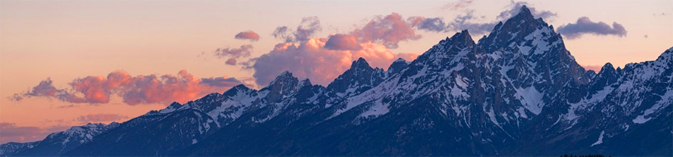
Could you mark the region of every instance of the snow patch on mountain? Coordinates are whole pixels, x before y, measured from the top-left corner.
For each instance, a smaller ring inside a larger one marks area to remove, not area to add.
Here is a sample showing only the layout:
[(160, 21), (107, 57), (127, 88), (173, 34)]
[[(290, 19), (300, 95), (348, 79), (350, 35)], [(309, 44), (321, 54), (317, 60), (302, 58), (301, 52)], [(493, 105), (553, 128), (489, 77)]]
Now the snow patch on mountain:
[(396, 92), (394, 91), (396, 90), (392, 89), (394, 82), (392, 81), (388, 81), (380, 84), (380, 85), (373, 89), (368, 90), (365, 92), (347, 99), (347, 103), (345, 107), (345, 108), (338, 109), (333, 115), (326, 119), (330, 119), (339, 115), (359, 105), (369, 101), (376, 100), (382, 98), (389, 92)]
[(552, 45), (555, 45), (560, 43), (558, 42), (551, 43), (550, 44), (549, 39), (553, 33), (553, 31), (548, 27), (543, 27), (537, 29), (530, 34), (525, 37), (524, 38), (525, 41), (532, 41), (532, 47), (530, 46), (518, 46), (521, 48), (523, 47), (527, 50), (522, 50), (522, 51), (525, 55), (529, 55), (531, 51), (530, 50), (535, 47), (534, 51), (532, 51), (534, 55), (544, 54), (546, 52), (550, 50)]
[(252, 96), (247, 92), (239, 91), (227, 101), (223, 101), (220, 106), (206, 113), (215, 121), (218, 122), (218, 127), (224, 124), (219, 124), (219, 118), (229, 118), (234, 120), (241, 116), (245, 110), (246, 111), (247, 107), (251, 106), (254, 101), (267, 95), (270, 91), (263, 91), (259, 92), (256, 96)]
[(376, 117), (382, 115), (383, 115), (389, 112), (389, 107), (388, 109), (389, 104), (387, 103), (383, 103), (381, 99), (377, 101), (365, 112), (364, 112), (357, 117), (360, 118), (365, 118)]
[(579, 102), (575, 103), (571, 103), (568, 112), (565, 116), (567, 121), (575, 121), (577, 118), (576, 112), (579, 110), (584, 109), (588, 106), (602, 101), (604, 100), (606, 96), (612, 92), (614, 88), (610, 86), (605, 86), (603, 89), (590, 96), (590, 98), (584, 98), (579, 101)]
[(601, 131), (600, 135), (599, 136), (599, 137), (596, 142), (595, 142), (589, 147), (592, 147), (596, 145), (602, 144), (603, 143), (603, 139), (605, 131)]
[(520, 98), (521, 101), (522, 99), (522, 105), (528, 110), (537, 115), (541, 112), (542, 108), (544, 105), (544, 103), (542, 99), (544, 98), (544, 94), (543, 93), (538, 91), (534, 86), (529, 86), (531, 87), (523, 88), (517, 88), (516, 91), (515, 96)]
[(673, 104), (673, 90), (669, 89), (662, 97), (661, 95), (661, 100), (651, 107), (645, 110), (643, 114), (639, 115), (634, 119), (633, 118), (632, 122), (638, 124), (642, 124), (650, 120), (651, 119), (650, 115), (664, 108)]

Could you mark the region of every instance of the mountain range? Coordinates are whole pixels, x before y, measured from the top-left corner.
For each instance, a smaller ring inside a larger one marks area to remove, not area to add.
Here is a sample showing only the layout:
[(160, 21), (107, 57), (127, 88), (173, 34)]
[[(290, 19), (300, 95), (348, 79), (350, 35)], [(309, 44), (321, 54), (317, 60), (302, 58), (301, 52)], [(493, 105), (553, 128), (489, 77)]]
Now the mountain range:
[(173, 103), (163, 109), (150, 112), (122, 123), (102, 124), (90, 124), (51, 134), (42, 141), (26, 143), (8, 143), (0, 146), (0, 156), (38, 156), (213, 156), (266, 155), (334, 156), (389, 156), (492, 156), (499, 155), (516, 156), (527, 155), (556, 156), (566, 154), (601, 154), (617, 156), (673, 156), (672, 110), (673, 106), (673, 48), (664, 51), (656, 60), (629, 64), (617, 69), (607, 62), (598, 73), (580, 66), (564, 45), (562, 36), (541, 18), (534, 18), (529, 9), (524, 6), (517, 15), (496, 25), (489, 34), (475, 42), (466, 29), (439, 42), (413, 61), (399, 59), (393, 62), (387, 70), (372, 67), (362, 58), (353, 62), (352, 66), (327, 86), (315, 85), (308, 79), (300, 80), (288, 72), (284, 72), (258, 91), (240, 84), (222, 93), (213, 93), (185, 104)]

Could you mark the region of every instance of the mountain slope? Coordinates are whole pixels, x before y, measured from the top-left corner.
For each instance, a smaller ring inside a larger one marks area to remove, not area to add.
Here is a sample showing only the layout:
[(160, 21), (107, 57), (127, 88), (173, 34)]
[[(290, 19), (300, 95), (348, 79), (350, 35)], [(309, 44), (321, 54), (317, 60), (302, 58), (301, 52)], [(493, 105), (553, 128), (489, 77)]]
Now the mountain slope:
[(0, 156), (11, 156), (19, 152), (26, 151), (24, 150), (30, 149), (34, 147), (42, 141), (35, 141), (33, 142), (20, 143), (18, 142), (11, 142), (0, 145)]
[[(627, 155), (673, 155), (671, 121), (673, 98), (673, 49), (666, 50), (656, 61), (629, 64), (622, 69), (606, 64), (598, 74), (583, 69), (565, 47), (562, 36), (540, 18), (536, 20), (525, 5), (517, 15), (497, 25), (490, 34), (475, 42), (468, 31), (462, 31), (441, 41), (411, 62), (397, 60), (386, 70), (371, 67), (364, 59), (355, 60), (351, 67), (326, 87), (311, 84), (309, 80), (300, 80), (288, 72), (284, 72), (263, 89), (255, 90), (239, 85), (223, 93), (214, 93), (184, 104), (174, 103), (162, 110), (150, 112), (126, 122), (95, 137), (93, 141), (84, 144), (64, 154), (68, 156), (201, 155), (209, 156), (268, 155), (319, 155), (323, 156), (362, 155), (452, 155), (456, 156), (507, 155), (558, 155), (572, 153)], [(635, 143), (641, 146), (634, 148), (628, 146)]]
[[(553, 107), (547, 108), (542, 119), (536, 122), (538, 128), (531, 128), (529, 135), (544, 136), (543, 138), (527, 136), (522, 137), (520, 141), (527, 142), (519, 154), (528, 154), (542, 150), (546, 152), (572, 152), (583, 153), (596, 152), (625, 155), (670, 155), (673, 136), (670, 118), (672, 116), (673, 92), (673, 48), (665, 51), (657, 60), (638, 63), (627, 64), (624, 69), (615, 69), (609, 63), (604, 66), (599, 74), (595, 76), (591, 82), (585, 86), (578, 86), (566, 89), (556, 100)], [(540, 143), (546, 143), (547, 148), (541, 147)], [(633, 148), (634, 143), (638, 143), (639, 147)]]
[(116, 127), (120, 124), (115, 122), (114, 122), (107, 125), (105, 124), (97, 123), (93, 124), (91, 123), (81, 126), (76, 126), (72, 127), (67, 130), (60, 132), (53, 133), (49, 135), (41, 141), (37, 142), (25, 143), (32, 146), (32, 147), (16, 152), (12, 155), (19, 156), (49, 156), (60, 155), (73, 149), (83, 144), (89, 143), (94, 140), (94, 137), (100, 134)]
[[(565, 48), (560, 35), (554, 32), (553, 28), (540, 19), (534, 19), (527, 9), (523, 8), (520, 14), (505, 22), (498, 25), (492, 33), (477, 44), (472, 40), (468, 32), (464, 31), (444, 40), (397, 72), (387, 76), (383, 82), (369, 90), (340, 101), (332, 101), (325, 110), (314, 115), (305, 116), (308, 122), (296, 124), (292, 127), (267, 125), (258, 132), (248, 131), (238, 132), (233, 128), (218, 132), (206, 143), (189, 148), (192, 155), (246, 155), (265, 154), (288, 155), (300, 154), (305, 155), (496, 155), (516, 149), (514, 144), (530, 126), (532, 122), (547, 104), (551, 104), (555, 97), (569, 85), (586, 86), (595, 74), (586, 71), (579, 65)], [(350, 69), (334, 81), (348, 80), (341, 77), (352, 75)], [(451, 142), (437, 141), (427, 137), (451, 139)], [(365, 80), (372, 80), (366, 75), (360, 75)], [(352, 67), (361, 67), (357, 60)], [(274, 139), (279, 141), (269, 141), (264, 139)], [(254, 141), (262, 143), (251, 143), (246, 141)], [(270, 136), (257, 137), (261, 134)], [(311, 145), (318, 142), (322, 145)], [(454, 150), (444, 152), (439, 150)], [(344, 88), (354, 90), (358, 88)]]

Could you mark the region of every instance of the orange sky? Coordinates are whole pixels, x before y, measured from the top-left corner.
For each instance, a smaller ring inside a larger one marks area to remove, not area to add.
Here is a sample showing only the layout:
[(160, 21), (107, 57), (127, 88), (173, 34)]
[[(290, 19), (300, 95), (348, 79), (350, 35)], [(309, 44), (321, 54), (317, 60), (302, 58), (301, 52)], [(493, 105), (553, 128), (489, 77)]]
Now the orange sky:
[[(41, 129), (32, 136), (20, 139), (0, 137), (0, 143), (11, 141), (28, 141), (42, 139), (46, 133), (72, 125), (80, 125), (89, 122), (106, 122), (124, 120), (143, 114), (151, 110), (163, 108), (167, 103), (156, 103), (128, 105), (117, 94), (112, 94), (108, 103), (71, 103), (43, 97), (27, 97), (20, 101), (12, 101), (7, 98), (16, 93), (24, 93), (49, 77), (57, 89), (70, 89), (69, 83), (75, 79), (90, 76), (106, 76), (113, 71), (122, 70), (133, 76), (165, 75), (178, 76), (178, 71), (185, 70), (197, 78), (233, 77), (239, 80), (251, 80), (254, 71), (241, 69), (241, 66), (225, 66), (225, 60), (207, 54), (219, 48), (236, 47), (246, 44), (254, 46), (251, 55), (240, 59), (257, 57), (273, 50), (275, 45), (284, 41), (271, 36), (275, 28), (282, 25), (296, 27), (303, 17), (315, 16), (320, 19), (322, 30), (316, 34), (315, 38), (325, 38), (334, 33), (348, 33), (363, 26), (375, 16), (398, 13), (406, 18), (412, 16), (441, 17), (446, 21), (451, 21), (466, 10), (445, 9), (441, 7), (456, 1), (308, 1), (199, 1), (170, 0), (166, 1), (143, 0), (139, 1), (84, 0), (51, 1), (47, 0), (26, 1), (22, 0), (2, 0), (0, 4), (0, 98), (0, 123), (13, 123), (15, 127), (33, 127)], [(628, 32), (626, 37), (585, 35), (578, 39), (565, 40), (565, 44), (581, 65), (602, 65), (608, 61), (619, 67), (631, 62), (651, 60), (673, 45), (673, 1), (667, 0), (635, 1), (622, 1), (602, 0), (588, 1), (572, 0), (568, 1), (528, 1), (534, 8), (554, 12), (558, 15), (546, 21), (556, 27), (573, 22), (583, 16), (610, 24), (614, 22), (622, 24)], [(442, 33), (417, 31), (420, 39), (399, 42), (399, 48), (376, 51), (377, 56), (404, 53), (422, 53), (440, 40), (456, 32)], [(465, 9), (473, 9), (475, 15), (485, 17), (475, 22), (494, 21), (499, 13), (508, 7), (510, 1), (475, 0)], [(239, 40), (233, 38), (237, 33), (253, 29), (260, 37), (259, 41)], [(83, 118), (88, 115), (109, 115), (99, 119)], [(382, 47), (373, 43), (372, 47)], [(475, 41), (481, 36), (474, 36)]]

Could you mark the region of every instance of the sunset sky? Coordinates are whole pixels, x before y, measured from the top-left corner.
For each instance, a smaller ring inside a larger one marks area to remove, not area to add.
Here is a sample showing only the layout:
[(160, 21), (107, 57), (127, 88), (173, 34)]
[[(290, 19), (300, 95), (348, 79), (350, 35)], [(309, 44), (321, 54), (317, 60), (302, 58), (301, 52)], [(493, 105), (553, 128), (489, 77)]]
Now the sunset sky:
[(611, 0), (527, 1), (479, 0), (386, 1), (382, 0), (362, 1), (314, 1), (172, 0), (142, 0), (138, 1), (90, 0), (1, 0), (0, 5), (0, 142), (41, 140), (49, 133), (88, 123), (120, 122), (166, 106), (174, 101), (184, 103), (213, 92), (222, 92), (235, 85), (242, 84), (255, 88), (263, 87), (284, 70), (290, 71), (301, 79), (308, 78), (314, 83), (325, 85), (349, 67), (351, 62), (362, 56), (373, 66), (385, 68), (397, 58), (412, 59), (443, 39), (463, 29), (468, 29), (476, 41), (492, 29), (492, 25), (509, 17), (508, 13), (525, 4), (562, 34), (567, 48), (580, 64), (591, 69), (598, 69), (607, 62), (622, 67), (628, 63), (654, 60), (665, 50), (673, 46), (673, 0), (640, 0), (618, 1)]

